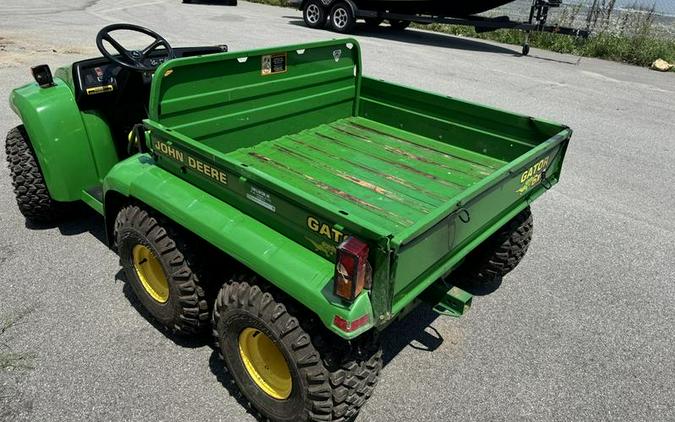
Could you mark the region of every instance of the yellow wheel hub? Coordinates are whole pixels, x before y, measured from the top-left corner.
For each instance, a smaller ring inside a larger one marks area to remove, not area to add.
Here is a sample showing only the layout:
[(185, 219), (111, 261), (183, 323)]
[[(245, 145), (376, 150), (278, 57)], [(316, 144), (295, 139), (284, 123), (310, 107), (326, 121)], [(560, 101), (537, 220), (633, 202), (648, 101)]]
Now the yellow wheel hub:
[(132, 253), (133, 265), (142, 285), (148, 294), (155, 300), (160, 303), (166, 303), (169, 297), (169, 285), (166, 276), (159, 260), (148, 247), (139, 244), (134, 246)]
[(261, 389), (270, 396), (276, 399), (282, 400), (286, 399), (290, 396), (292, 388), (292, 379), (288, 365), (281, 351), (278, 347), (270, 338), (260, 331), (254, 328), (246, 328), (239, 334), (239, 349), (242, 360), (247, 371), (250, 376)]

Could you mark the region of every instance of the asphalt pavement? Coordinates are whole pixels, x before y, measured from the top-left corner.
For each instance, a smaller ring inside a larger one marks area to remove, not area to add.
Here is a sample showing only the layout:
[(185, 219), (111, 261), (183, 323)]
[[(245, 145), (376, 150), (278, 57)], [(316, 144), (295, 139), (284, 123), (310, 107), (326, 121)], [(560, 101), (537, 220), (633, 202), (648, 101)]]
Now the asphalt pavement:
[[(391, 327), (385, 338), (385, 365), (378, 388), (359, 416), (359, 421), (452, 420), (464, 421), (675, 420), (675, 156), (675, 73), (663, 74), (632, 66), (532, 50), (529, 57), (519, 57), (519, 47), (411, 30), (398, 34), (359, 27), (356, 35), (363, 48), (364, 74), (567, 124), (574, 129), (561, 183), (533, 204), (536, 236), (524, 261), (496, 291), (475, 298), (472, 310), (462, 320), (438, 317), (421, 307), (406, 320)], [(102, 220), (92, 213), (53, 228), (27, 225), (15, 206), (7, 167), (0, 167), (0, 317), (28, 310), (24, 318), (0, 336), (0, 351), (22, 352), (33, 369), (0, 371), (0, 419), (41, 421), (80, 420), (254, 420), (222, 385), (222, 369), (206, 341), (167, 337), (140, 313), (120, 277), (117, 256), (103, 244)], [(336, 34), (304, 28), (299, 11), (241, 2), (237, 8), (210, 4), (183, 4), (176, 0), (27, 1), (2, 0), (0, 12), (0, 133), (21, 123), (6, 104), (11, 88), (30, 81), (29, 66), (48, 62), (53, 69), (81, 58), (97, 56), (94, 35), (104, 24), (123, 21), (149, 26), (177, 46), (227, 44), (234, 50), (333, 38)]]

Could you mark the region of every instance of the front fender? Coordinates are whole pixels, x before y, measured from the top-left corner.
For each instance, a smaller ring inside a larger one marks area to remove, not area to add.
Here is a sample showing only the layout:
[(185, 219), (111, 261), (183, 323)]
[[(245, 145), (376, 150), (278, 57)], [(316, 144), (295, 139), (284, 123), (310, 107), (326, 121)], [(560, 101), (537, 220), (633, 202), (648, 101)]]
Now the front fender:
[(72, 201), (80, 199), (82, 189), (99, 183), (86, 129), (72, 92), (63, 80), (54, 77), (55, 87), (41, 88), (34, 82), (15, 89), (11, 92), (9, 100), (11, 108), (22, 120), (36, 154), (51, 197), (58, 201)]
[[(157, 166), (149, 155), (138, 154), (117, 164), (104, 179), (105, 213), (107, 221), (114, 221), (116, 208), (109, 199), (120, 195), (140, 201), (226, 253), (269, 281), (318, 316), (327, 327), (345, 339), (353, 339), (373, 327), (372, 309), (369, 296), (363, 293), (349, 306), (329, 301), (334, 271), (334, 264), (235, 208)], [(368, 314), (368, 323), (352, 332), (344, 332), (334, 324), (334, 317), (338, 316), (349, 322), (356, 320)]]

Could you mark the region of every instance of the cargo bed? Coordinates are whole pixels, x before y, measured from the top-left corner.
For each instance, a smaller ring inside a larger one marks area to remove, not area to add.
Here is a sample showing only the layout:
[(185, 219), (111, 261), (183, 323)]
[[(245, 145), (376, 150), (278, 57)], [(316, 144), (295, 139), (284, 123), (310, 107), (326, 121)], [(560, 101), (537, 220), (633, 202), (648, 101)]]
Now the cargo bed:
[(350, 117), (235, 151), (227, 155), (240, 162), (301, 189), (307, 194), (335, 205), (343, 215), (357, 217), (394, 235), (418, 222), (455, 196), (504, 165), (503, 161), (489, 157), (360, 117)]

